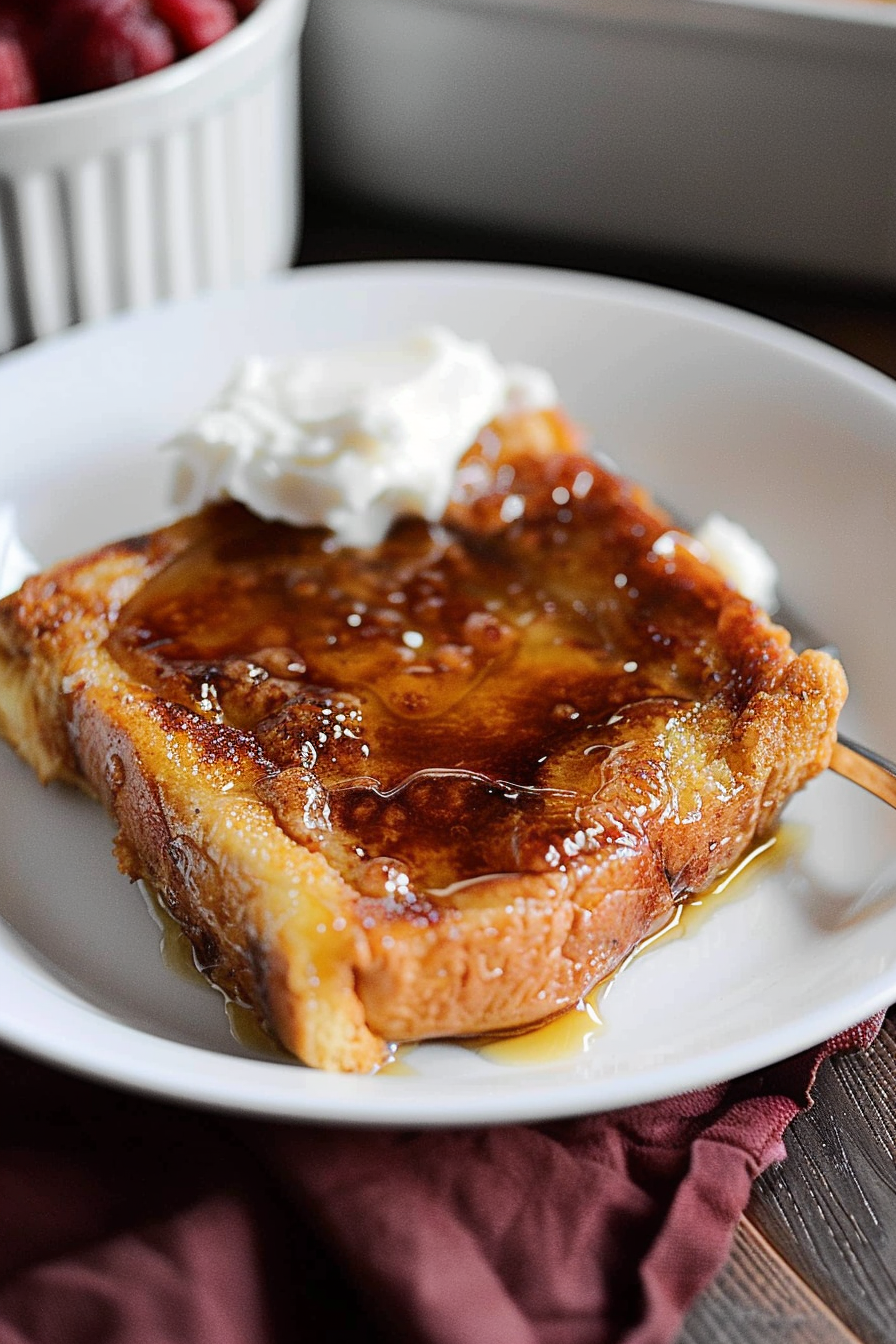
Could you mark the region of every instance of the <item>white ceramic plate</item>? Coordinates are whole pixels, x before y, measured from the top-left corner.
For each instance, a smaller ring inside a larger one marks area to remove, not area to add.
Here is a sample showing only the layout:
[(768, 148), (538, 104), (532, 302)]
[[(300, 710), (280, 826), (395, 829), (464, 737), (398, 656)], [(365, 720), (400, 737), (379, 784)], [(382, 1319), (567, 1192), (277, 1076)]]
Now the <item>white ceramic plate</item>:
[[(163, 520), (165, 468), (154, 448), (201, 406), (243, 354), (319, 347), (394, 334), (433, 319), (491, 343), (502, 358), (540, 363), (555, 373), (568, 409), (593, 429), (596, 444), (691, 518), (717, 507), (746, 524), (778, 557), (790, 600), (814, 627), (840, 646), (853, 688), (844, 728), (887, 753), (896, 755), (896, 720), (891, 711), (896, 625), (889, 616), (896, 579), (896, 385), (844, 356), (773, 325), (715, 305), (642, 286), (569, 274), (479, 266), (405, 264), (308, 269), (241, 292), (218, 294), (71, 334), (0, 360), (0, 496), (17, 504), (25, 543), (45, 561)], [(788, 808), (789, 833), (807, 840), (756, 874), (738, 900), (723, 902), (697, 928), (638, 957), (616, 980), (603, 1006), (605, 1025), (574, 1055), (503, 1065), (457, 1046), (425, 1046), (410, 1053), (402, 1074), (339, 1078), (256, 1055), (233, 1040), (217, 993), (177, 977), (159, 958), (159, 935), (137, 891), (117, 874), (110, 852), (112, 829), (99, 807), (63, 787), (43, 790), (4, 747), (0, 763), (0, 1037), (39, 1056), (115, 1083), (186, 1101), (269, 1115), (361, 1123), (414, 1124), (512, 1121), (602, 1110), (667, 1095), (752, 1069), (814, 1044), (896, 999), (896, 813), (832, 775), (815, 782)]]

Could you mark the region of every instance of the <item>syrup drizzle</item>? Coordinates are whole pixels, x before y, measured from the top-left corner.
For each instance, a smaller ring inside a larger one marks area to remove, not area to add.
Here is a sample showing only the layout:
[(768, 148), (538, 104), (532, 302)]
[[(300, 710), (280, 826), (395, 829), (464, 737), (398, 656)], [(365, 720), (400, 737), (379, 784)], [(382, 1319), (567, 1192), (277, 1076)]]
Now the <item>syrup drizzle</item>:
[[(711, 879), (740, 853), (753, 816), (725, 759), (726, 734), (759, 678), (768, 676), (781, 649), (760, 622), (733, 664), (720, 634), (719, 608), (742, 602), (741, 625), (752, 631), (751, 607), (687, 554), (670, 558), (652, 550), (665, 522), (641, 506), (639, 493), (573, 451), (548, 417), (554, 452), (502, 459), (480, 444), (485, 493), (454, 499), (444, 526), (401, 520), (381, 545), (367, 550), (338, 549), (323, 529), (293, 529), (259, 520), (237, 505), (215, 506), (194, 522), (190, 545), (161, 568), (121, 610), (108, 642), (109, 652), (132, 677), (158, 694), (157, 711), (168, 715), (173, 751), (187, 715), (207, 761), (239, 762), (239, 788), (256, 793), (287, 836), (323, 856), (357, 892), (365, 930), (387, 947), (389, 920), (427, 929), (454, 911), (495, 900), (504, 874), (574, 884), (604, 863), (662, 854), (676, 898)], [(548, 1009), (570, 1002), (609, 967), (612, 951), (585, 949), (574, 982)], [(701, 808), (710, 793), (720, 840), (697, 852), (688, 834), (701, 835)], [(501, 510), (511, 491), (522, 507), (509, 524)]]
[[(598, 983), (574, 1007), (529, 1030), (503, 1036), (454, 1041), (494, 1063), (510, 1067), (529, 1067), (573, 1060), (597, 1048), (604, 1026), (600, 1008), (619, 975), (636, 959), (666, 942), (694, 934), (721, 905), (747, 897), (758, 879), (781, 868), (804, 851), (809, 841), (808, 828), (787, 822), (768, 840), (754, 846), (734, 867), (722, 875), (710, 889), (676, 906), (671, 920), (640, 943), (610, 976)], [(189, 940), (161, 900), (144, 881), (138, 883), (150, 914), (161, 933), (160, 950), (164, 964), (178, 976), (221, 995), (233, 1039), (243, 1047), (274, 1062), (299, 1065), (299, 1061), (280, 1045), (249, 1008), (226, 997), (197, 967)], [(418, 1077), (412, 1060), (417, 1047), (411, 1044), (391, 1045), (388, 1057), (374, 1072), (389, 1077)]]
[(215, 993), (223, 1000), (224, 1011), (234, 1040), (253, 1054), (283, 1063), (298, 1064), (297, 1060), (267, 1031), (251, 1009), (229, 997), (202, 972), (197, 964), (193, 947), (185, 932), (170, 913), (160, 895), (144, 879), (137, 882), (148, 911), (160, 934), (160, 951), (163, 963), (170, 971), (189, 983)]
[[(671, 920), (642, 941), (610, 975), (596, 985), (572, 1008), (529, 1030), (506, 1036), (454, 1042), (495, 1063), (510, 1067), (530, 1067), (573, 1060), (598, 1047), (604, 1028), (601, 1007), (620, 974), (638, 958), (670, 941), (694, 935), (706, 920), (724, 904), (741, 900), (751, 892), (757, 880), (781, 868), (804, 851), (809, 841), (808, 828), (785, 822), (770, 838), (752, 847), (740, 861), (718, 879), (709, 890), (676, 905)], [(413, 1075), (413, 1047), (398, 1048), (379, 1071), (389, 1074)]]
[[(288, 528), (258, 520), (237, 506), (221, 506), (208, 533), (163, 569), (121, 610), (108, 649), (134, 678), (227, 733), (265, 758), (263, 794), (283, 830), (300, 843), (317, 846), (353, 885), (371, 857), (396, 856), (408, 877), (408, 894), (420, 899), (465, 880), (502, 872), (563, 870), (568, 838), (588, 834), (593, 850), (612, 842), (603, 829), (586, 825), (598, 792), (612, 791), (633, 740), (655, 739), (670, 721), (693, 720), (722, 695), (736, 698), (736, 679), (714, 630), (721, 581), (704, 575), (703, 591), (649, 549), (658, 525), (614, 479), (591, 465), (589, 493), (572, 496), (585, 459), (559, 453), (550, 475), (540, 466), (524, 520), (479, 534), (402, 520), (382, 545), (369, 551), (334, 550), (322, 530)], [(659, 778), (644, 785), (654, 804), (677, 787)]]

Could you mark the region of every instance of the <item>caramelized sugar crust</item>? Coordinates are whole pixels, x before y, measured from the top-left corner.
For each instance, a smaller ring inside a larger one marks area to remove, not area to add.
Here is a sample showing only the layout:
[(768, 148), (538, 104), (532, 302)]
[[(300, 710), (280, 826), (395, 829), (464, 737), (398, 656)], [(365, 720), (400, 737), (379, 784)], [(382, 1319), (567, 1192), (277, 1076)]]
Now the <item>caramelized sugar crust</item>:
[(556, 412), (507, 419), (485, 431), (458, 470), (454, 499), (440, 525), (404, 519), (376, 549), (336, 549), (328, 533), (267, 523), (233, 503), (39, 577), (0, 607), (0, 697), (6, 734), (43, 774), (72, 777), (102, 795), (121, 823), (120, 858), (128, 871), (154, 881), (188, 932), (208, 973), (229, 992), (252, 1004), (302, 1058), (327, 1067), (369, 1068), (387, 1040), (517, 1029), (559, 1011), (606, 974), (690, 892), (704, 887), (771, 828), (788, 794), (827, 765), (845, 689), (840, 666), (819, 652), (793, 657), (787, 634), (725, 584), (641, 492), (581, 454), (572, 426)]

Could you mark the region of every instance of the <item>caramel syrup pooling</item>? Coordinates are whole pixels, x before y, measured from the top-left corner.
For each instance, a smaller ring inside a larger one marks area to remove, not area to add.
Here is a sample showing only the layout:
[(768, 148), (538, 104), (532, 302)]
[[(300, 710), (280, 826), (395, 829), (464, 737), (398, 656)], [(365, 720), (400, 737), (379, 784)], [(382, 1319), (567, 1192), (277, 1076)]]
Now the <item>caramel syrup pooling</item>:
[[(234, 503), (215, 506), (214, 528), (154, 577), (123, 609), (108, 643), (119, 664), (164, 697), (251, 740), (266, 764), (257, 788), (288, 835), (325, 854), (360, 892), (392, 908), (437, 919), (439, 901), (467, 892), (489, 875), (550, 872), (612, 840), (629, 824), (639, 831), (674, 805), (681, 822), (694, 812), (700, 771), (715, 770), (718, 789), (729, 787), (723, 764), (695, 759), (679, 780), (665, 777), (663, 760), (701, 751), (697, 720), (711, 728), (721, 704), (729, 716), (749, 692), (749, 676), (731, 664), (716, 635), (715, 617), (726, 590), (723, 581), (685, 555), (658, 555), (651, 546), (666, 525), (638, 491), (581, 454), (569, 423), (555, 411), (500, 422), (486, 430), (460, 466), (453, 502), (441, 524), (401, 519), (380, 546), (338, 549), (328, 532), (264, 522)], [(630, 755), (645, 740), (651, 744), (649, 769)], [(673, 876), (683, 890), (689, 881), (683, 870)]]

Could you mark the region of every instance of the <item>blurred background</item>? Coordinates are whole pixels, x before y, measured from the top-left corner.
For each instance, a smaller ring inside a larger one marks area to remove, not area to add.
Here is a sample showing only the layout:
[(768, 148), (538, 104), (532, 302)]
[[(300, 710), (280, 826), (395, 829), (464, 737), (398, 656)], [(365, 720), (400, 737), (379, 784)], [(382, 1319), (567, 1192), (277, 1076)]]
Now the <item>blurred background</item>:
[(251, 280), (296, 263), (387, 257), (455, 257), (558, 265), (647, 280), (730, 301), (831, 339), (882, 367), (894, 369), (891, 303), (896, 275), (896, 116), (891, 91), (896, 64), (896, 8), (884, 0), (309, 0), (3, 0), (0, 4), (0, 351), (119, 310)]
[(650, 281), (722, 299), (806, 329), (896, 373), (896, 329), (890, 316), (896, 267), (893, 74), (896, 64), (896, 8), (870, 0), (744, 0), (311, 0), (305, 41), (304, 82), (308, 200), (303, 262), (367, 256), (463, 257), (569, 266)]

